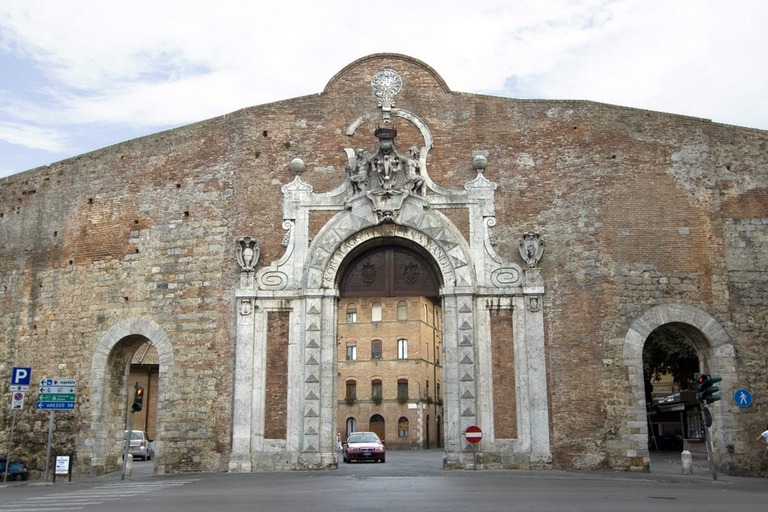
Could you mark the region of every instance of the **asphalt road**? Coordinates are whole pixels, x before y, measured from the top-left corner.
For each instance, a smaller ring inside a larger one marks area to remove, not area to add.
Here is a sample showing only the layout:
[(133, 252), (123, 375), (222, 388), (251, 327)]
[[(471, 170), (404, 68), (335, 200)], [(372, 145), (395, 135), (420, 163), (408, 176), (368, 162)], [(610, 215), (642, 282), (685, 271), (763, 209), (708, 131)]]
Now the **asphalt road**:
[(386, 463), (341, 463), (337, 471), (288, 472), (241, 474), (214, 473), (171, 475), (151, 475), (153, 462), (137, 461), (131, 476), (121, 481), (119, 473), (99, 478), (44, 484), (33, 482), (0, 484), (0, 512), (44, 512), (77, 510), (107, 512), (163, 511), (174, 512), (217, 511), (262, 511), (277, 512), (316, 511), (438, 511), (443, 512), (476, 511), (591, 511), (652, 512), (656, 511), (739, 512), (766, 511), (768, 494), (768, 479), (719, 476), (717, 480), (697, 466), (693, 475), (682, 475), (671, 467), (661, 466), (662, 471), (642, 474), (609, 472), (445, 471), (440, 469), (442, 451), (390, 451)]

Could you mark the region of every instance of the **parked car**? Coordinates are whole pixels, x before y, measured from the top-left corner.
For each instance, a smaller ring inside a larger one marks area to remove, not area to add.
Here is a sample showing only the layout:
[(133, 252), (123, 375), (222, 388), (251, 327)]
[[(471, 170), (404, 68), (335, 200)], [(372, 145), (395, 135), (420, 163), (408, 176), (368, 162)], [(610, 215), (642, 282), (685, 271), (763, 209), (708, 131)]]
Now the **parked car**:
[[(145, 431), (133, 430), (131, 431), (129, 453), (135, 458), (139, 458), (143, 460), (151, 460), (155, 454), (152, 447), (152, 443), (148, 440)], [(125, 436), (123, 440), (124, 443), (128, 435), (128, 431), (125, 431)]]
[(367, 460), (385, 462), (385, 449), (384, 442), (374, 432), (354, 432), (349, 434), (347, 441), (343, 448), (343, 459), (345, 463), (353, 461)]
[[(11, 461), (8, 467), (8, 480), (27, 480), (27, 469), (25, 464), (19, 460)], [(0, 454), (0, 481), (2, 481), (2, 477), (5, 473), (6, 469), (7, 459), (5, 455)]]

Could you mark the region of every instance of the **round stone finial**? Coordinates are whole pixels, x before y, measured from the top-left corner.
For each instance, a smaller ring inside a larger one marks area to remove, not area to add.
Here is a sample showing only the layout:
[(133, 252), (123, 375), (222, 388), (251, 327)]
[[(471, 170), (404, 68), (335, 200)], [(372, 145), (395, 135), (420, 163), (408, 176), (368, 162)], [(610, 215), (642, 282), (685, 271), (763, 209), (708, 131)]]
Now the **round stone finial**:
[(473, 162), (472, 162), (474, 170), (483, 171), (487, 166), (487, 159), (484, 155), (478, 154), (473, 158)]
[(306, 166), (302, 159), (298, 158), (295, 158), (290, 162), (289, 167), (293, 174), (298, 176), (302, 174), (306, 171)]

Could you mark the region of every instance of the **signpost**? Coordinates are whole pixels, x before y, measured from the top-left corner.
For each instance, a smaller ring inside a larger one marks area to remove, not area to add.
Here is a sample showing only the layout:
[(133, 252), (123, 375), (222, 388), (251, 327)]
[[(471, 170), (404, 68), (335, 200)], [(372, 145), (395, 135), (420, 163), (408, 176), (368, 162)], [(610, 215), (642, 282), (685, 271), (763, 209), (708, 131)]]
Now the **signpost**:
[(465, 431), (464, 434), (467, 441), (468, 442), (473, 445), (473, 470), (476, 470), (477, 466), (476, 460), (477, 458), (477, 443), (479, 443), (483, 435), (481, 429), (478, 427), (473, 425), (468, 427)]
[(48, 441), (46, 458), (45, 479), (47, 484), (49, 476), (50, 453), (52, 440), (53, 418), (53, 414), (54, 410), (74, 410), (76, 382), (76, 379), (63, 379), (61, 378), (45, 379), (40, 380), (37, 404), (37, 410), (50, 410), (49, 420)]
[(10, 389), (12, 393), (11, 408), (13, 412), (12, 422), (9, 439), (9, 445), (7, 453), (7, 460), (3, 477), (3, 482), (7, 481), (7, 476), (11, 459), (12, 442), (16, 419), (16, 415), (17, 411), (22, 410), (24, 401), (25, 392), (28, 391), (31, 377), (31, 367), (13, 367), (11, 376)]

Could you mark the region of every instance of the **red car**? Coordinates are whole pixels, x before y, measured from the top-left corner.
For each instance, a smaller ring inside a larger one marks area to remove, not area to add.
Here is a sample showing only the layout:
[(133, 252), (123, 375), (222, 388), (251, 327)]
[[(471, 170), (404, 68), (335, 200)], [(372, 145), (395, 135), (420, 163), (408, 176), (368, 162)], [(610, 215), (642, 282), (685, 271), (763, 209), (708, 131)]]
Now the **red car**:
[(346, 443), (343, 449), (343, 461), (346, 463), (356, 460), (367, 460), (385, 462), (385, 451), (384, 442), (374, 432), (354, 432), (349, 435)]

